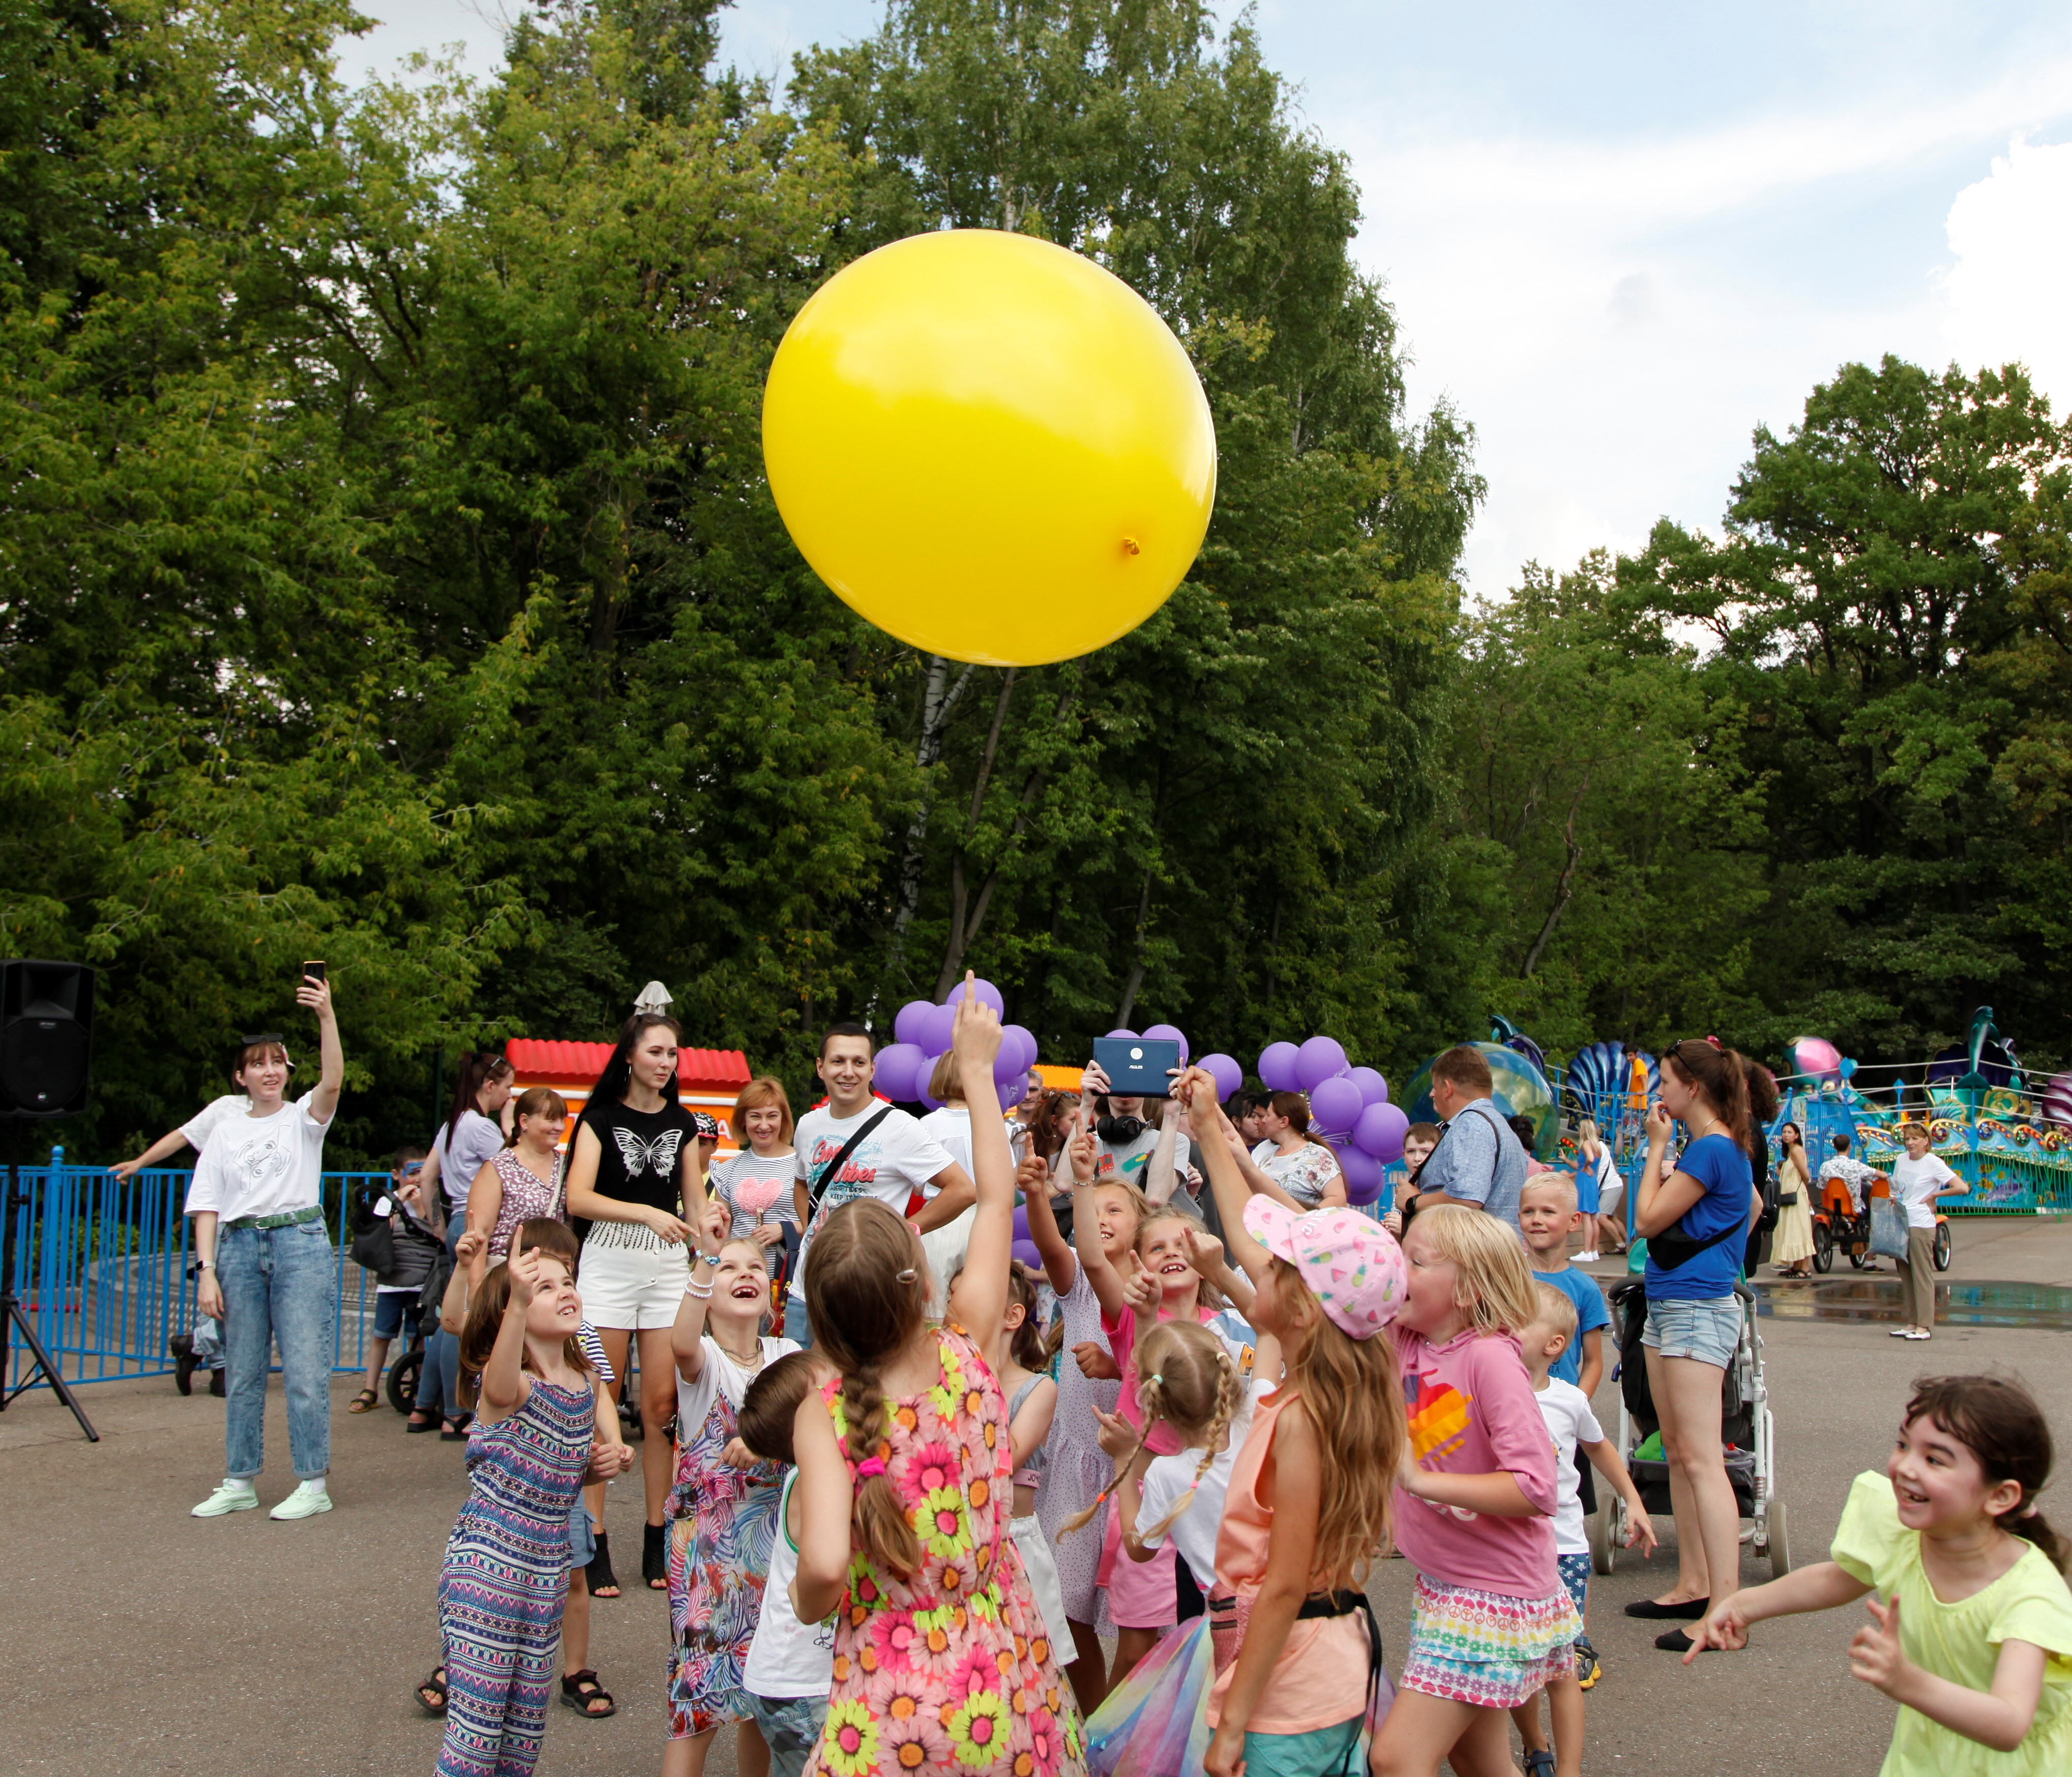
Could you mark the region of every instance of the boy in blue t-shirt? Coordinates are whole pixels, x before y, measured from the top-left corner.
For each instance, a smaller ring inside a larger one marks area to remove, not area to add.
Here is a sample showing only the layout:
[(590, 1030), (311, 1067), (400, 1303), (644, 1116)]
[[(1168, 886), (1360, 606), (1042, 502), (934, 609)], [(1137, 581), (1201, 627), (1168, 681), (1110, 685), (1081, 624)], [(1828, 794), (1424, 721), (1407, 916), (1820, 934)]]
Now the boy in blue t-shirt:
[(1551, 1367), (1550, 1374), (1578, 1387), (1587, 1398), (1593, 1396), (1605, 1369), (1601, 1331), (1609, 1325), (1609, 1316), (1600, 1288), (1590, 1275), (1571, 1265), (1567, 1255), (1569, 1237), (1581, 1223), (1576, 1186), (1569, 1174), (1548, 1170), (1528, 1177), (1519, 1199), (1519, 1225), (1536, 1279), (1560, 1290), (1575, 1301), (1578, 1333)]

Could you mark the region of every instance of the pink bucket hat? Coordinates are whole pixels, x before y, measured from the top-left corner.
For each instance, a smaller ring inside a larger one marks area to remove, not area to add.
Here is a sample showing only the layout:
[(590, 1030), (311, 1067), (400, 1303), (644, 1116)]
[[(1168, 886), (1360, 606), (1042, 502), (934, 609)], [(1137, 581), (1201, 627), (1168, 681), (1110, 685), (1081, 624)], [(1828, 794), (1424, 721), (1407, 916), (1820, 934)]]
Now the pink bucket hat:
[(1268, 1197), (1255, 1194), (1246, 1203), (1242, 1217), (1247, 1230), (1272, 1254), (1293, 1264), (1334, 1322), (1355, 1340), (1371, 1338), (1395, 1318), (1405, 1300), (1407, 1265), (1397, 1241), (1379, 1224), (1350, 1208), (1326, 1208), (1300, 1214)]

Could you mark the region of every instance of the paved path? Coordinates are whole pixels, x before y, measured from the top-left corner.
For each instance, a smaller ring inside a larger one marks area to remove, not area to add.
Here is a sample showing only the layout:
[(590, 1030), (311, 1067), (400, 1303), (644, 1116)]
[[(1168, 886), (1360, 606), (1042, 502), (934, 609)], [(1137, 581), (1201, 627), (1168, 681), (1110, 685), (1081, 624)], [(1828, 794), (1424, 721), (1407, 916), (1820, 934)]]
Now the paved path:
[[(84, 1392), (104, 1442), (88, 1446), (47, 1392), (23, 1399), (0, 1417), (0, 1516), (6, 1541), (0, 1601), (8, 1665), (0, 1690), (0, 1767), (10, 1777), (42, 1774), (430, 1773), (439, 1729), (412, 1705), (409, 1688), (437, 1657), (433, 1590), (443, 1541), (462, 1491), (459, 1446), (403, 1434), (394, 1413), (348, 1417), (349, 1378), (335, 1389), (333, 1513), (299, 1524), (273, 1524), (260, 1512), (204, 1522), (187, 1515), (221, 1473), (221, 1407), (203, 1394), (182, 1400), (167, 1380), (97, 1385)], [(1856, 1622), (1847, 1612), (1766, 1627), (1751, 1651), (1682, 1668), (1618, 1607), (1667, 1584), (1671, 1564), (1660, 1558), (1596, 1582), (1590, 1623), (1607, 1674), (1592, 1696), (1587, 1769), (1696, 1777), (1875, 1772), (1890, 1729), (1891, 1705), (1848, 1677), (1844, 1652)], [(2020, 1371), (2045, 1401), (2072, 1465), (2072, 1332), (1996, 1327), (1947, 1329), (1930, 1346), (1900, 1344), (1875, 1322), (1764, 1319), (1794, 1550), (1802, 1561), (1822, 1557), (1852, 1474), (1882, 1465), (1910, 1377), (1922, 1372), (2002, 1366)], [(639, 1592), (596, 1606), (594, 1660), (619, 1698), (621, 1713), (602, 1723), (551, 1710), (541, 1773), (650, 1774), (660, 1755), (666, 1605)], [(1960, 1228), (1959, 1258), (1997, 1248), (2018, 1281), (2061, 1281), (2072, 1231), (2038, 1227), (1988, 1240)], [(1407, 1633), (1408, 1572), (1392, 1561), (1374, 1582), (1393, 1666)], [(621, 1573), (637, 1566), (639, 1494), (622, 1481), (608, 1508)], [(270, 1400), (265, 1504), (289, 1490), (278, 1387)], [(1616, 1410), (1609, 1382), (1597, 1400), (1602, 1414)], [(709, 1768), (730, 1777), (734, 1760), (724, 1753)]]

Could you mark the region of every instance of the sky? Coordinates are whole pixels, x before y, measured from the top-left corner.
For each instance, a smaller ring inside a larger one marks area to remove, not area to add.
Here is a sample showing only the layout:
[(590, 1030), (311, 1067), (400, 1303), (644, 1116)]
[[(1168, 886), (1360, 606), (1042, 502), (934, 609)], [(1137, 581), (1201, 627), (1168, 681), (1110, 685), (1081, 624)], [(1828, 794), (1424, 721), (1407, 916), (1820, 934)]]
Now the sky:
[[(1931, 365), (2025, 362), (2061, 416), (2072, 408), (2072, 7), (2049, 0), (1746, 0), (1734, 9), (1517, 0), (1440, 7), (1378, 0), (1257, 0), (1252, 14), (1269, 63), (1290, 81), (1301, 121), (1346, 155), (1363, 195), (1358, 257), (1395, 302), (1416, 412), (1444, 401), (1474, 428), (1489, 496), (1467, 545), (1466, 578), (1476, 594), (1501, 596), (1527, 560), (1565, 569), (1592, 548), (1637, 549), (1659, 517), (1716, 531), (1756, 427), (1788, 428), (1814, 385), (1844, 363), (1892, 354)], [(741, 0), (724, 15), (722, 59), (782, 80), (796, 50), (866, 33), (882, 14), (878, 0)], [(498, 56), (497, 0), (360, 0), (384, 24), (341, 56), (349, 73), (387, 67), (410, 50), (464, 43), (469, 70), (486, 75)]]

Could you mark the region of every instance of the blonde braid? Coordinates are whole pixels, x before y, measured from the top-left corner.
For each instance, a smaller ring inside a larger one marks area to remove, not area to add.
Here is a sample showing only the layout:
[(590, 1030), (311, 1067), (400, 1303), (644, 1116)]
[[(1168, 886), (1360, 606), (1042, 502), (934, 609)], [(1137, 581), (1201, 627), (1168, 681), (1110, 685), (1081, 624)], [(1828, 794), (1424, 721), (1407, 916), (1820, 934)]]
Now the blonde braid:
[[(889, 1478), (881, 1474), (857, 1482), (854, 1491), (856, 1524), (862, 1546), (873, 1563), (894, 1573), (903, 1582), (921, 1567), (921, 1549), (910, 1520), (900, 1508)], [(847, 1454), (853, 1465), (879, 1456), (885, 1398), (875, 1365), (862, 1364), (844, 1375), (841, 1392), (844, 1413), (848, 1422)]]
[(1116, 1478), (1100, 1491), (1091, 1505), (1059, 1527), (1059, 1538), (1083, 1528), (1093, 1520), (1145, 1447), (1152, 1429), (1164, 1417), (1162, 1379), (1155, 1375), (1140, 1380), (1139, 1402), (1144, 1411), (1144, 1421), (1137, 1444), (1116, 1470)]
[(1163, 1536), (1193, 1503), (1201, 1482), (1219, 1455), (1219, 1449), (1243, 1399), (1243, 1388), (1238, 1367), (1227, 1349), (1219, 1347), (1216, 1354), (1219, 1372), (1215, 1410), (1203, 1434), (1205, 1442), (1193, 1483), (1161, 1520), (1153, 1526), (1141, 1528), (1137, 1533), (1140, 1542)]

